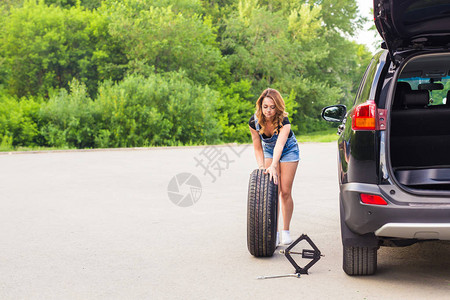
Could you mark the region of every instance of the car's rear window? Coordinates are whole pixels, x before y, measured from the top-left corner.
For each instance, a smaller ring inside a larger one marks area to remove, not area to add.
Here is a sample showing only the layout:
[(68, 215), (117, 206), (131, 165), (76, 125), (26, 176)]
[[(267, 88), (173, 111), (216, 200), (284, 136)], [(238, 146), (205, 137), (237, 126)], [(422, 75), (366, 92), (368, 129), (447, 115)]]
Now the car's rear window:
[(410, 84), (412, 90), (424, 89), (423, 87), (427, 85), (433, 84), (437, 84), (441, 83), (443, 85), (443, 89), (429, 89), (430, 99), (430, 106), (446, 104), (447, 102), (447, 94), (450, 90), (450, 76), (446, 76), (441, 78), (430, 80), (430, 78), (417, 77), (407, 78), (402, 78), (397, 81), (406, 82)]

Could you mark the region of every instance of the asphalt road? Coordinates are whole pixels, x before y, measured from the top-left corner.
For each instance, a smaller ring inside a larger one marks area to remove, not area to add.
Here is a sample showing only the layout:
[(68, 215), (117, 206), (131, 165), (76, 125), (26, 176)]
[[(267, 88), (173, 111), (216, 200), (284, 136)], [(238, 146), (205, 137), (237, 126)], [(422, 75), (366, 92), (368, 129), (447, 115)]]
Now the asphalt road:
[[(379, 271), (375, 277), (348, 277), (341, 270), (342, 253), (339, 230), (337, 173), (335, 143), (313, 144), (300, 144), (302, 158), (295, 180), (293, 194), (295, 206), (291, 229), (293, 236), (308, 234), (325, 256), (302, 277), (258, 280), (258, 276), (292, 273), (294, 269), (282, 254), (276, 253), (272, 258), (254, 258), (248, 252), (246, 242), (246, 210), (248, 178), (256, 163), (250, 146), (221, 146), (105, 151), (85, 151), (0, 155), (0, 299), (290, 299), (447, 299), (450, 291), (450, 243), (424, 243), (405, 248), (384, 248), (379, 251)], [(182, 179), (188, 179), (187, 184), (179, 185)]]

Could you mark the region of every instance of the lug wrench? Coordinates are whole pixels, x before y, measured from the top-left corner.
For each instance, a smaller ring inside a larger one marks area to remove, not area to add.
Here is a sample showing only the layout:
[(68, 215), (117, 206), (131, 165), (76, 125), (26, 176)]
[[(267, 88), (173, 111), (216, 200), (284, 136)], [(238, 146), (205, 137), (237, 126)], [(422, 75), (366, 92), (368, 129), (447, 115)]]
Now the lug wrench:
[(261, 276), (256, 279), (271, 279), (276, 278), (291, 277), (300, 278), (300, 273), (295, 273), (297, 274), (291, 274), (279, 275), (265, 276)]

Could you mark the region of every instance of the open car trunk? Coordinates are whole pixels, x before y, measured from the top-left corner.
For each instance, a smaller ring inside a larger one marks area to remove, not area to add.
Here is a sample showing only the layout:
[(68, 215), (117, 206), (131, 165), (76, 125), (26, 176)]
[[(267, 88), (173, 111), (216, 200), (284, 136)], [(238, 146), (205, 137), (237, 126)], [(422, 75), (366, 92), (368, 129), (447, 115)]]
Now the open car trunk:
[(393, 61), (397, 62), (394, 53), (399, 51), (422, 47), (430, 49), (446, 48), (450, 41), (450, 2), (446, 0), (374, 0), (374, 19), (376, 27), (384, 41)]
[[(374, 19), (376, 27), (383, 39), (395, 66), (401, 68), (390, 113), (389, 152), (390, 162), (394, 175), (398, 182), (411, 188), (435, 190), (450, 190), (450, 92), (450, 78), (449, 74), (450, 66), (450, 54), (443, 52), (448, 51), (450, 42), (450, 2), (446, 0), (374, 0)], [(402, 59), (410, 50), (420, 50), (424, 52), (435, 53), (415, 57), (409, 61), (402, 67)]]
[(450, 66), (450, 54), (431, 54), (414, 58), (404, 66), (398, 79), (393, 103), (391, 109), (389, 142), (390, 148), (390, 162), (397, 181), (406, 186), (417, 189), (438, 190), (450, 190), (450, 78), (449, 74)]

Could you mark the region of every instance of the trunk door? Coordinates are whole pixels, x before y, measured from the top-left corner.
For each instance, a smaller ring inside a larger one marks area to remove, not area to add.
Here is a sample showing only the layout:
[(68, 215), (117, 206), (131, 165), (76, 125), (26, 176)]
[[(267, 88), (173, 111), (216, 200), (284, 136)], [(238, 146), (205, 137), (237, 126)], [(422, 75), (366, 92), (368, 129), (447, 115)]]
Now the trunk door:
[(399, 51), (415, 49), (445, 49), (449, 47), (450, 43), (450, 0), (374, 0), (374, 19), (376, 27), (378, 31), (384, 40), (391, 56), (395, 61), (394, 54)]

